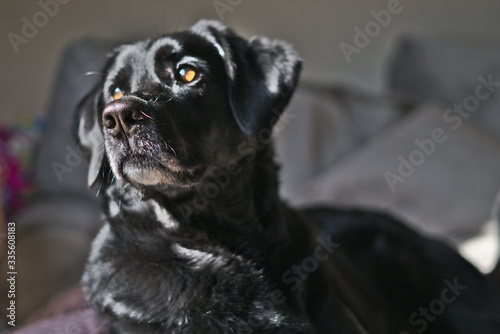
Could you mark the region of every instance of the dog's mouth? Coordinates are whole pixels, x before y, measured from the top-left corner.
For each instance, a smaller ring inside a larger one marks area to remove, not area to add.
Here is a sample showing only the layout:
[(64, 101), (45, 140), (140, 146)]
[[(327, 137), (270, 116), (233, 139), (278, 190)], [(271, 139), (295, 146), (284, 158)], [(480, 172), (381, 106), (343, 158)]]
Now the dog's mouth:
[(118, 166), (118, 174), (129, 184), (145, 187), (156, 186), (180, 186), (184, 188), (193, 184), (204, 174), (205, 169), (202, 165), (198, 165), (187, 168), (179, 166), (179, 164), (172, 161), (160, 161), (149, 156), (145, 155), (129, 155), (124, 158)]
[(154, 161), (145, 156), (132, 156), (127, 158), (121, 163), (120, 170), (120, 174), (122, 174), (125, 179), (131, 183), (144, 185), (149, 186), (160, 184), (164, 181), (165, 177), (162, 172), (164, 168), (158, 162)]

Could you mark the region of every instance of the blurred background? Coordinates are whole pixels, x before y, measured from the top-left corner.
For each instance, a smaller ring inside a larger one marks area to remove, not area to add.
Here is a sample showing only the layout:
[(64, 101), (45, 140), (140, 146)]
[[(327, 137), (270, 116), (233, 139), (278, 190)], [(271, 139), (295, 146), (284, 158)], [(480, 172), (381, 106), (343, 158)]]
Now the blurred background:
[[(7, 122), (15, 120), (22, 114), (27, 114), (46, 109), (56, 70), (63, 48), (70, 42), (82, 36), (131, 41), (142, 38), (153, 37), (165, 32), (187, 28), (201, 18), (221, 20), (244, 36), (261, 35), (283, 39), (294, 45), (304, 59), (303, 78), (314, 82), (351, 83), (370, 91), (381, 92), (385, 90), (385, 84), (387, 61), (398, 37), (403, 33), (428, 34), (452, 34), (497, 40), (500, 33), (500, 2), (493, 0), (468, 1), (464, 0), (414, 1), (409, 0), (337, 1), (318, 0), (313, 2), (290, 0), (260, 1), (233, 0), (209, 1), (151, 1), (115, 0), (95, 1), (64, 0), (68, 4), (61, 5), (58, 12), (25, 44), (19, 44), (19, 52), (15, 53), (7, 35), (11, 32), (22, 36), (23, 16), (33, 23), (33, 16), (42, 9), (37, 1), (4, 1), (0, 2), (1, 13), (0, 28), (2, 33), (0, 90), (4, 98), (1, 119)], [(399, 3), (402, 9), (382, 31), (358, 54), (352, 55), (352, 61), (349, 65), (339, 45), (344, 42), (354, 45), (355, 27), (364, 28), (365, 24), (374, 19), (369, 11), (386, 9), (391, 2)]]
[[(239, 0), (193, 1), (79, 0), (0, 0), (0, 44), (0, 170), (2, 234), (8, 221), (16, 221), (19, 318), (22, 322), (54, 295), (78, 282), (92, 237), (99, 226), (99, 211), (94, 190), (86, 190), (86, 163), (75, 147), (70, 131), (72, 109), (96, 80), (87, 72), (98, 71), (106, 55), (117, 42), (128, 42), (188, 28), (201, 18), (220, 20), (244, 37), (259, 35), (286, 40), (294, 46), (304, 61), (302, 82), (289, 108), (289, 120), (276, 131), (278, 159), (282, 165), (282, 195), (295, 206), (320, 202), (338, 205), (360, 205), (392, 211), (421, 231), (442, 239), (458, 249), (486, 273), (493, 268), (498, 251), (495, 200), (500, 184), (500, 95), (497, 91), (500, 85), (500, 2), (493, 0), (464, 1), (460, 0), (285, 1)], [(2, 268), (0, 287), (2, 297), (6, 288)], [(432, 137), (435, 129), (441, 129), (441, 142)], [(4, 246), (0, 252), (5, 267)]]

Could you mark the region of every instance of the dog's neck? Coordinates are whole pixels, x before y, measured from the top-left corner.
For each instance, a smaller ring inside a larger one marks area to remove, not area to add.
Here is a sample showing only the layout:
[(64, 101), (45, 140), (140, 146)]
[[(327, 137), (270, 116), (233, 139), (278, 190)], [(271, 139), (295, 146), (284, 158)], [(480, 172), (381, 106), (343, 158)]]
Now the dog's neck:
[[(132, 191), (125, 191), (116, 184), (116, 189), (109, 188), (107, 194), (110, 201), (108, 207), (119, 202), (121, 216), (116, 219), (107, 217), (112, 229), (116, 229), (121, 238), (127, 238), (133, 245), (138, 237), (148, 238), (153, 235), (160, 243), (176, 242), (187, 248), (221, 251), (241, 256), (265, 271), (267, 276), (278, 284), (278, 288), (284, 291), (289, 303), (298, 305), (297, 297), (281, 279), (282, 274), (293, 265), (295, 259), (300, 258), (309, 253), (312, 239), (310, 227), (306, 224), (297, 224), (302, 218), (295, 216), (292, 220), (289, 215), (298, 215), (280, 200), (278, 193), (278, 168), (273, 159), (273, 151), (270, 147), (256, 153), (255, 159), (241, 159), (237, 168), (228, 169), (236, 171), (230, 175), (229, 182), (221, 182), (219, 191), (216, 196), (201, 193), (197, 190), (175, 194), (158, 192), (146, 200), (139, 200)], [(154, 206), (165, 213), (166, 220), (162, 222)], [(295, 221), (293, 226), (288, 225), (288, 221)], [(155, 211), (145, 215), (144, 210)], [(209, 184), (208, 178), (202, 185)], [(134, 219), (137, 211), (139, 218)]]
[[(277, 242), (273, 237), (286, 235), (284, 228), (283, 210), (286, 208), (278, 196), (278, 184), (277, 167), (273, 160), (273, 151), (271, 147), (267, 147), (256, 153), (254, 159), (241, 158), (236, 163), (211, 172), (210, 176), (206, 177), (195, 187), (180, 195), (172, 196), (167, 193), (157, 193), (151, 197), (160, 205), (168, 210), (179, 223), (181, 231), (183, 227), (190, 234), (195, 230), (205, 233), (209, 239), (225, 243), (232, 248), (260, 248), (263, 252)], [(261, 244), (250, 247), (244, 244), (246, 240), (260, 240)], [(239, 236), (240, 241), (234, 237)]]
[[(158, 204), (160, 208), (166, 210), (172, 219), (172, 234), (202, 237), (211, 243), (221, 243), (235, 252), (245, 249), (258, 249), (263, 257), (270, 256), (274, 245), (281, 243), (281, 249), (285, 240), (276, 240), (276, 236), (287, 239), (286, 223), (284, 217), (287, 207), (280, 199), (278, 193), (278, 168), (273, 159), (274, 152), (271, 146), (266, 146), (256, 152), (251, 160), (247, 155), (232, 163), (213, 170), (194, 187), (181, 191), (158, 190), (144, 195), (129, 185), (124, 185), (117, 181), (109, 185), (106, 194), (108, 211), (112, 211), (112, 207), (117, 205), (131, 214), (148, 210), (148, 203), (152, 201)], [(133, 229), (156, 230), (155, 223), (150, 222), (148, 226), (137, 226), (124, 221), (116, 225)], [(247, 241), (251, 239), (254, 244), (248, 246)], [(260, 244), (255, 244), (257, 239)]]

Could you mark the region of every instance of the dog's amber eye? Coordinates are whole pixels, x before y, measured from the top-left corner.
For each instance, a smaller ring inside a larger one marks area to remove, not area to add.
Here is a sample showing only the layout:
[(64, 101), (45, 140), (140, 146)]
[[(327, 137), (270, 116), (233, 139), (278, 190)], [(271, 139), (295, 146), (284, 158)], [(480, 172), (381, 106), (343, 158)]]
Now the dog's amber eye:
[(192, 67), (184, 66), (185, 67), (181, 67), (178, 71), (179, 76), (181, 81), (185, 83), (189, 83), (193, 82), (196, 79), (198, 75), (197, 71), (193, 68)]
[(113, 99), (116, 100), (117, 100), (123, 97), (124, 93), (123, 92), (120, 88), (116, 87), (113, 91)]

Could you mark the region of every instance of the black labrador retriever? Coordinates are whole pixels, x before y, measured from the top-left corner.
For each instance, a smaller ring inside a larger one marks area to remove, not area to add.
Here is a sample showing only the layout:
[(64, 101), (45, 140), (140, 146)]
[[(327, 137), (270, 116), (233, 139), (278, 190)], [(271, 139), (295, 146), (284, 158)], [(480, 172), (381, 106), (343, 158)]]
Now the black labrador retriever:
[(295, 51), (286, 43), (262, 38), (243, 39), (217, 22), (201, 21), (189, 30), (118, 47), (107, 63), (102, 81), (79, 106), (77, 130), (80, 144), (90, 157), (89, 184), (98, 184), (104, 199), (105, 224), (95, 240), (83, 280), (89, 302), (109, 319), (115, 333), (423, 333), (500, 333), (500, 294), (476, 269), (445, 245), (417, 234), (385, 214), (360, 210), (320, 208), (298, 211), (287, 206), (278, 197), (277, 167), (273, 161), (271, 130), (291, 97), (299, 77), (301, 62)]

